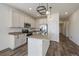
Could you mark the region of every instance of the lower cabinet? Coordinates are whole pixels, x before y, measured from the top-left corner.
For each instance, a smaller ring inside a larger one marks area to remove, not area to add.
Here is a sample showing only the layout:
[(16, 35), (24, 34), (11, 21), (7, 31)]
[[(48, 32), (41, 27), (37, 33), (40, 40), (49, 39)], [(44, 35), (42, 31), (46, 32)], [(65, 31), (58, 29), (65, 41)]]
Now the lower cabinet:
[(25, 34), (21, 34), (19, 35), (10, 35), (10, 46), (8, 46), (12, 49), (14, 49), (26, 43), (27, 39), (26, 41), (26, 35)]

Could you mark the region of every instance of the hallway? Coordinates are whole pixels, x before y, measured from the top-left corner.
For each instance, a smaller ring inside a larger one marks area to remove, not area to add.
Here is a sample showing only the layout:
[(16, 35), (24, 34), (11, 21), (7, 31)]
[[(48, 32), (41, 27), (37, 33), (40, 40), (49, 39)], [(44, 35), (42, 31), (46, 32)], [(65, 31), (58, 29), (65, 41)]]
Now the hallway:
[(64, 36), (65, 35), (60, 34), (60, 50), (61, 56), (79, 56), (79, 46), (78, 46), (70, 40)]

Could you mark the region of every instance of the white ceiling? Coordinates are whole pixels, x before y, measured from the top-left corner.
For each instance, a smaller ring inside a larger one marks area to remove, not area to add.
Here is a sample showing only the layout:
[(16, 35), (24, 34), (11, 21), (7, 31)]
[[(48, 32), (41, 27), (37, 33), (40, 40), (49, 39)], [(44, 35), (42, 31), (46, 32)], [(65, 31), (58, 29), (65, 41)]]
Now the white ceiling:
[[(69, 16), (75, 11), (79, 8), (79, 3), (48, 3), (49, 8), (51, 5), (52, 9), (51, 11), (52, 15), (54, 13), (59, 13), (60, 14), (60, 18), (64, 18)], [(34, 18), (43, 17), (43, 16), (39, 15), (41, 16), (36, 16), (40, 14), (36, 11), (37, 6), (39, 6), (39, 3), (9, 3), (7, 4), (13, 7), (21, 10), (34, 17)], [(43, 5), (47, 7), (46, 3), (42, 3), (41, 5)], [(29, 8), (32, 8), (32, 10), (29, 10)], [(65, 12), (68, 12), (68, 14), (65, 14)]]

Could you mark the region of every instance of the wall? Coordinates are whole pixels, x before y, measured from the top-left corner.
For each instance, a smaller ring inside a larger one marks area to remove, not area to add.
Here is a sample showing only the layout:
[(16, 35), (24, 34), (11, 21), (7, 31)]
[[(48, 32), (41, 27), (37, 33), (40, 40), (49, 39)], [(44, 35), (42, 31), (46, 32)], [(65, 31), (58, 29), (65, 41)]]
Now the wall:
[(36, 19), (36, 28), (40, 28), (38, 27), (42, 24), (47, 24), (47, 18), (40, 18)]
[(0, 50), (2, 50), (6, 48), (8, 48), (9, 42), (8, 29), (9, 21), (7, 20), (10, 20), (10, 15), (9, 17), (10, 12), (9, 14), (9, 9), (5, 7), (5, 6), (0, 4)]
[(68, 20), (65, 24), (66, 29), (65, 27), (65, 33), (66, 37), (69, 37), (69, 22)]
[(69, 22), (68, 18), (64, 18), (66, 19), (60, 19), (60, 23), (58, 24), (60, 24), (59, 29), (60, 27), (60, 32), (67, 37), (68, 37), (69, 31)]
[(78, 10), (72, 14), (69, 19), (69, 36), (70, 40), (71, 40), (77, 44), (78, 46), (79, 44), (79, 10)]
[(51, 16), (48, 16), (48, 32), (49, 38), (51, 41), (55, 41), (59, 42), (59, 14), (58, 13), (54, 13), (56, 14), (52, 14)]

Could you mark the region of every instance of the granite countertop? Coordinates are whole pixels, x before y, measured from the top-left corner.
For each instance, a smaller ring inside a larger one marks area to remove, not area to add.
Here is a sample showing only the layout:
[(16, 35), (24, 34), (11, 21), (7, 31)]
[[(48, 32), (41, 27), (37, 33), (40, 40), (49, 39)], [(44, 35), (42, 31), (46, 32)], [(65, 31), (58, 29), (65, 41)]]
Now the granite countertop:
[(12, 35), (17, 35), (24, 34), (26, 33), (18, 32), (10, 32), (7, 34)]
[(39, 39), (44, 39), (48, 40), (48, 35), (37, 34), (34, 34), (28, 38), (32, 38)]
[[(36, 34), (34, 34), (30, 36), (27, 38), (31, 38), (40, 39), (44, 39), (48, 40), (48, 35)], [(25, 34), (27, 33), (17, 32), (10, 32), (7, 34), (12, 35), (18, 35)]]

